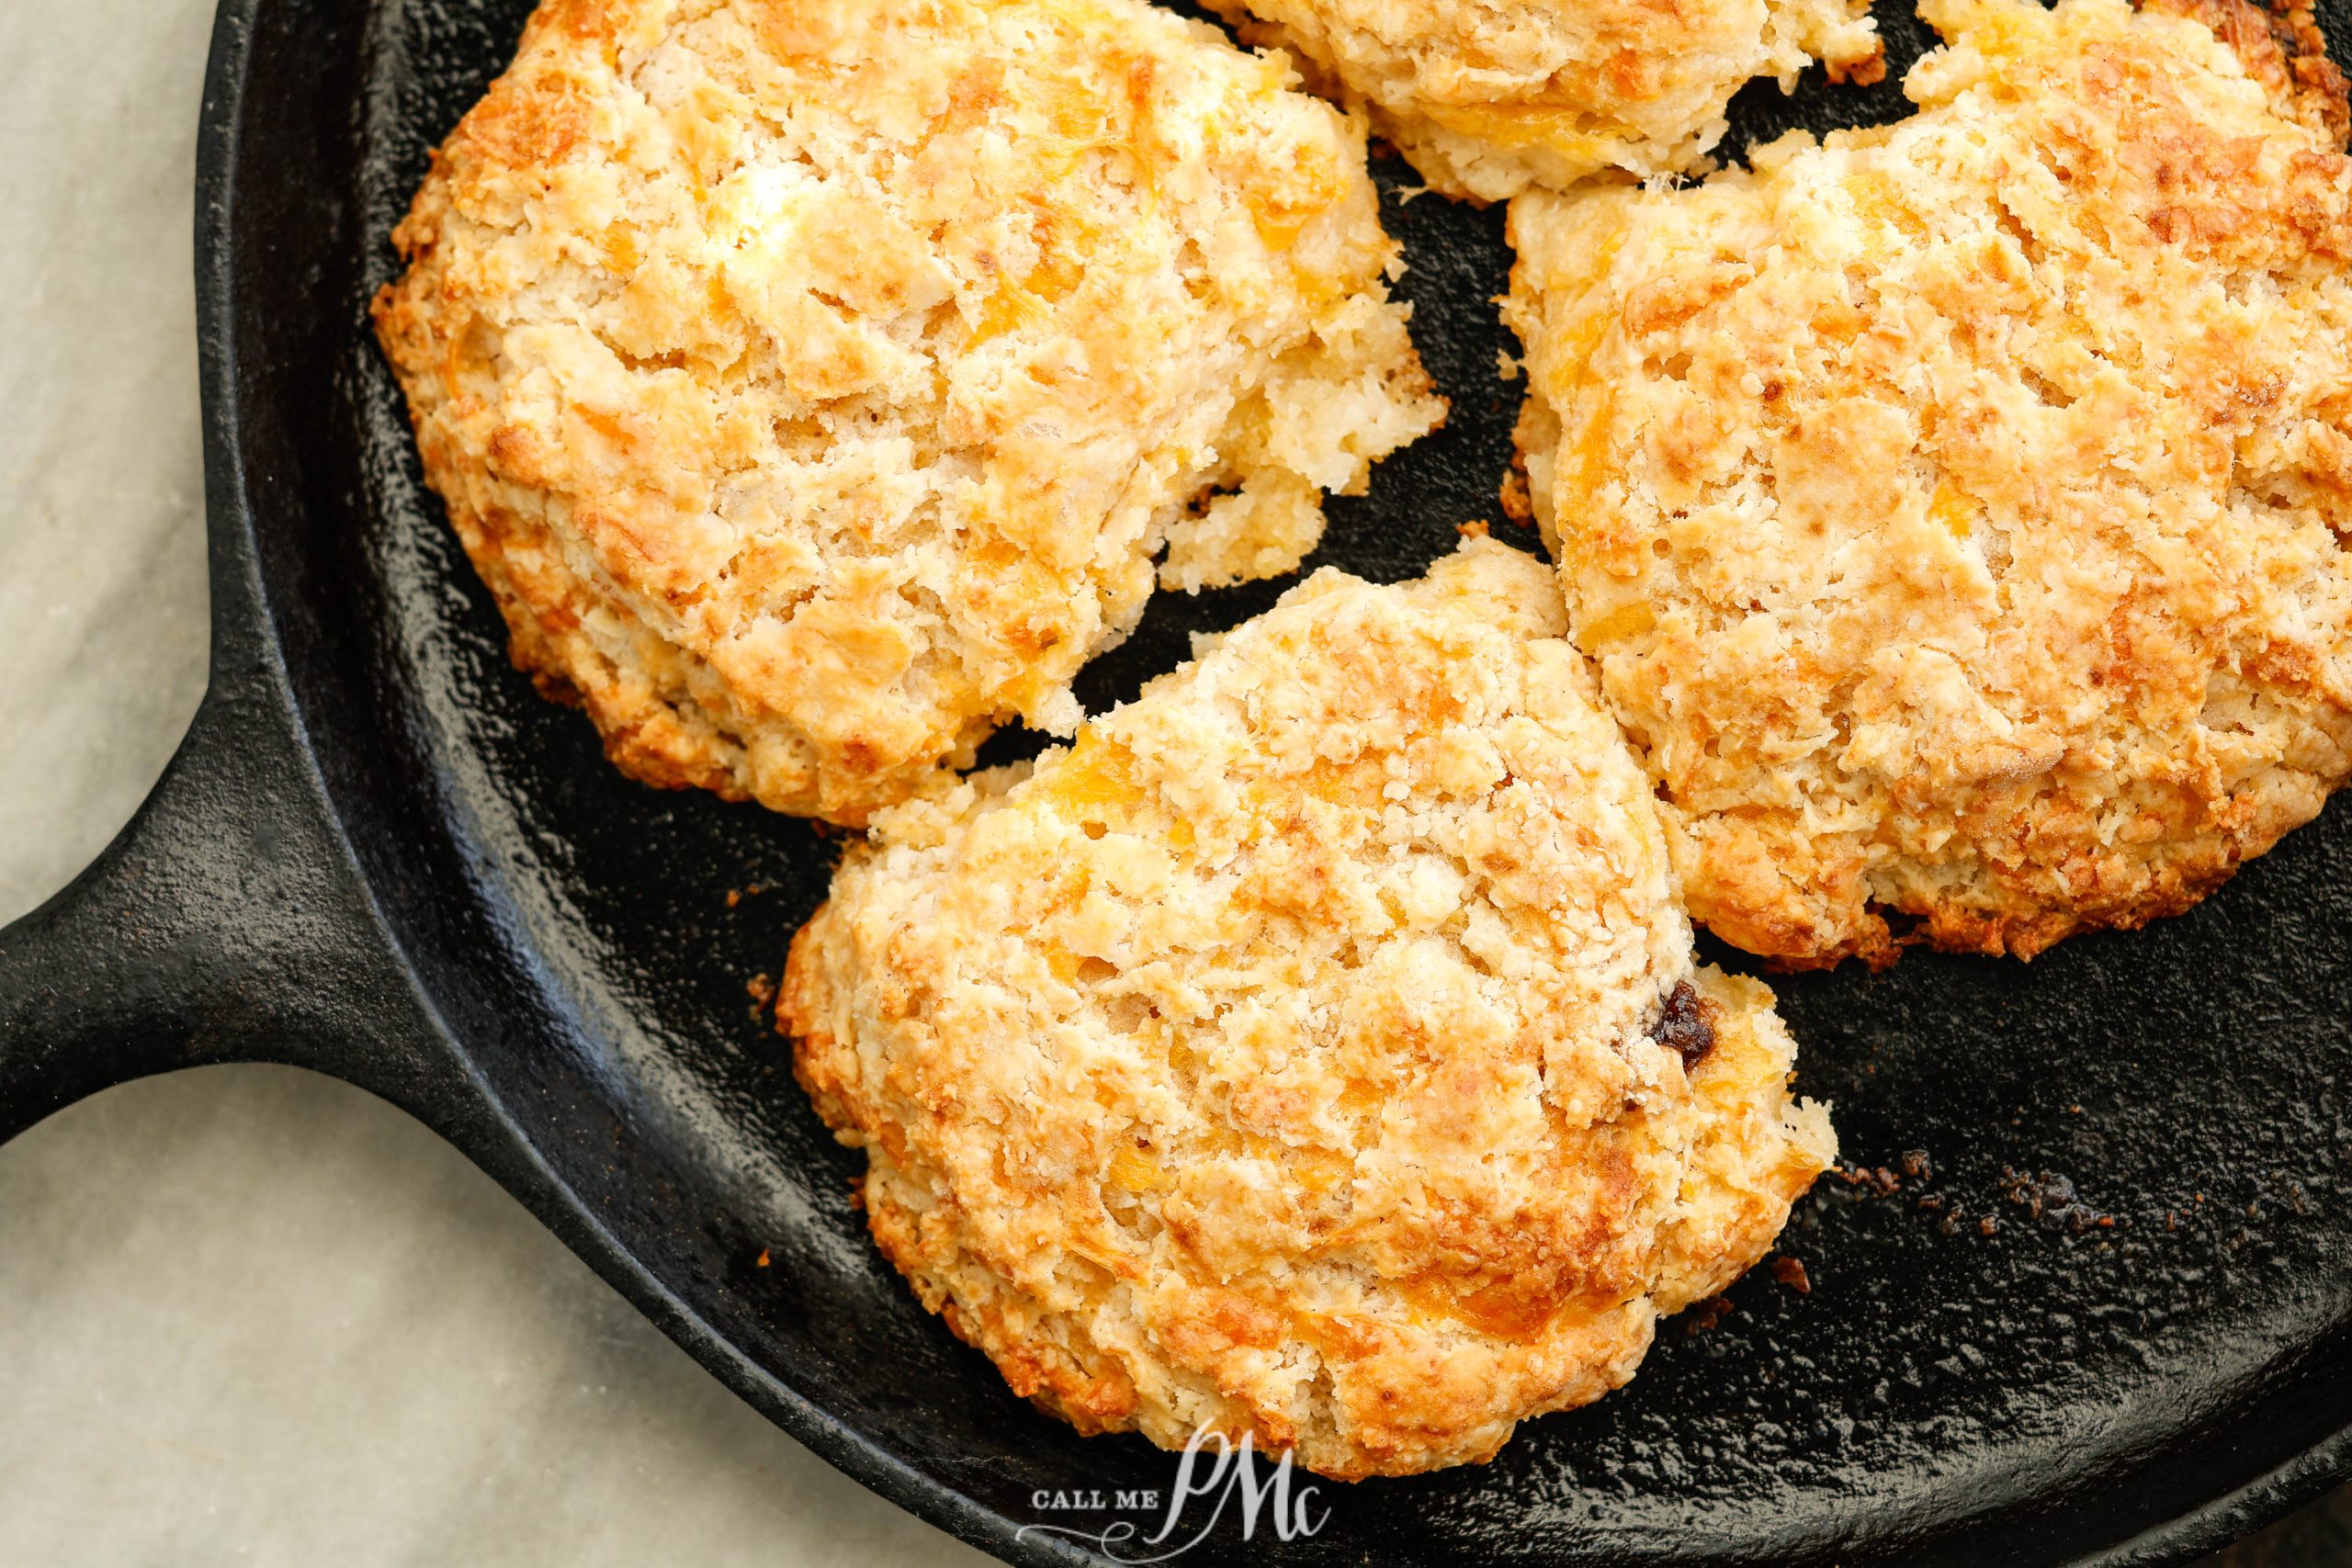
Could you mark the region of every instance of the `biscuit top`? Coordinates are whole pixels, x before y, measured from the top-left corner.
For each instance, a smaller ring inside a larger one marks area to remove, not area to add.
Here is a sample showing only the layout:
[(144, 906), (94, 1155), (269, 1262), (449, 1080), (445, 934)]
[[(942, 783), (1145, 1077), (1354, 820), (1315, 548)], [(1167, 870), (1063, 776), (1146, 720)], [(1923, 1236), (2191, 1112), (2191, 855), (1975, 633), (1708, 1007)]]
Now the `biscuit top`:
[(1719, 1288), (1760, 1253), (1833, 1147), (1823, 1114), (1788, 1105), (1791, 1049), (1762, 987), (1697, 971), (1646, 783), (1593, 701), (1547, 571), (1525, 554), (1480, 540), (1409, 586), (1376, 587), (1328, 570), (1037, 764), (882, 815), (795, 946), (781, 1011), (820, 1111), (873, 1159), (865, 1198), (878, 1238), (930, 1301), (1029, 1393), (1088, 1428), (1133, 1426), (1177, 1446), (1204, 1419), (1336, 1475), (1396, 1472), (1487, 1457), (1522, 1416), (1594, 1398), (1632, 1373), (1656, 1314)]
[(1837, 78), (1880, 79), (1879, 42), (1864, 5), (1842, 0), (1532, 0), (1503, 7), (1481, 0), (1218, 0), (1217, 9), (1242, 26), (1243, 36), (1290, 48), (1372, 113), (1433, 185), (1451, 193), (1499, 200), (1534, 183), (1560, 187), (1608, 168), (1643, 174), (1688, 167), (1721, 139), (1733, 92), (1752, 78), (1770, 75), (1788, 90), (1810, 59), (1826, 59)]
[(1950, 39), (1905, 83), (1921, 112), (1893, 128), (1784, 140), (1698, 188), (1526, 197), (1510, 215), (1519, 260), (1507, 316), (1527, 343), (1534, 394), (1521, 427), (1537, 512), (1556, 542), (1577, 642), (1599, 661), (1605, 695), (1663, 785), (1694, 915), (1742, 946), (1804, 964), (1893, 954), (1882, 906), (1919, 917), (1939, 944), (2029, 955), (2081, 925), (2131, 925), (2182, 908), (2311, 814), (2352, 765), (2345, 530), (2352, 527), (2352, 168), (2337, 149), (2342, 86), (2323, 59), (2284, 52), (2256, 11), (2204, 6), (2223, 29), (2105, 0), (1940, 0), (1922, 10)]
[[(1288, 85), (1284, 62), (1238, 52), (1212, 29), (1122, 0), (551, 0), (534, 16), (514, 64), (453, 134), (395, 239), (413, 268), (378, 305), (382, 333), (411, 394), (427, 468), (516, 626), (517, 653), (582, 694), (626, 763), (852, 821), (878, 803), (944, 783), (934, 770), (1013, 713), (1065, 732), (1077, 716), (1065, 683), (1089, 654), (1132, 625), (1152, 583), (1151, 554), (1175, 528), (1174, 579), (1190, 587), (1292, 569), (1320, 529), (1316, 491), (1360, 486), (1370, 462), (1439, 417), (1382, 280), (1397, 253), (1379, 227), (1360, 126)], [(1240, 491), (1194, 525), (1183, 513), (1204, 485)]]

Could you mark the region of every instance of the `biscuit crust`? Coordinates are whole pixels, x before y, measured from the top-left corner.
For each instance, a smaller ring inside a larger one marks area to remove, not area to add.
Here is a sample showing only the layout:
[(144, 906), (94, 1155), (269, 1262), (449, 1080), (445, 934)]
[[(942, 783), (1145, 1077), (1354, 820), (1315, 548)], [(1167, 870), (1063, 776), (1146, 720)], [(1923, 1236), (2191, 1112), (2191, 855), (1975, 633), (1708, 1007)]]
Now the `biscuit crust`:
[(1798, 966), (1893, 959), (1902, 940), (2027, 958), (2083, 928), (2130, 928), (2185, 909), (2316, 811), (2352, 770), (2352, 275), (2341, 83), (2295, 21), (2222, 0), (2194, 0), (2194, 20), (2106, 0), (1939, 0), (1922, 10), (1949, 39), (1905, 83), (1921, 112), (1894, 128), (1782, 141), (1697, 188), (1524, 197), (1510, 213), (1518, 260), (1506, 316), (1527, 344), (1532, 390), (1519, 430), (1530, 496), (1560, 560), (1575, 632), (1665, 800), (1692, 915), (1734, 943)]
[(1594, 1400), (1632, 1375), (1659, 1316), (1720, 1290), (1762, 1255), (1836, 1145), (1823, 1108), (1789, 1099), (1794, 1049), (1762, 984), (1697, 968), (1646, 781), (1594, 700), (1548, 571), (1527, 555), (1480, 539), (1409, 585), (1377, 587), (1328, 570), (1035, 766), (975, 776), (951, 795), (884, 812), (840, 868), (831, 901), (795, 939), (779, 1009), (803, 1086), (842, 1140), (867, 1151), (864, 1202), (878, 1245), (957, 1334), (992, 1357), (1014, 1390), (1087, 1432), (1133, 1429), (1178, 1448), (1204, 1423), (1343, 1479), (1487, 1460), (1522, 1418)]
[(1833, 78), (1868, 83), (1882, 79), (1881, 46), (1864, 0), (1536, 0), (1504, 7), (1476, 0), (1210, 0), (1250, 41), (1276, 44), (1299, 56), (1319, 85), (1364, 109), (1434, 188), (1453, 196), (1498, 201), (1535, 185), (1561, 189), (1604, 170), (1645, 175), (1693, 167), (1723, 138), (1730, 97), (1751, 78), (1772, 76), (1788, 91), (1810, 60), (1827, 61)]
[(1014, 716), (1067, 734), (1080, 716), (1067, 682), (1139, 616), (1165, 544), (1164, 581), (1188, 590), (1292, 570), (1320, 534), (1319, 491), (1361, 489), (1372, 462), (1442, 418), (1384, 280), (1399, 263), (1379, 224), (1361, 124), (1291, 87), (1287, 66), (1132, 0), (545, 0), (512, 66), (443, 146), (394, 241), (410, 267), (375, 303), (378, 333), (408, 395), (426, 475), (508, 620), (514, 659), (551, 694), (583, 703), (616, 763), (638, 777), (856, 824), (878, 805), (944, 787), (994, 724)]

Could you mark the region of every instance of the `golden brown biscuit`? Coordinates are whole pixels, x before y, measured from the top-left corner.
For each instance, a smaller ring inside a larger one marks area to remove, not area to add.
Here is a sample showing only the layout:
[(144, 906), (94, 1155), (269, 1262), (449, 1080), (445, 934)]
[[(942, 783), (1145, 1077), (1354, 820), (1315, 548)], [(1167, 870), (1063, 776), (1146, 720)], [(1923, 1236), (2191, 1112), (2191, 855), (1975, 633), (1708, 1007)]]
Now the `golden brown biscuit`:
[(1561, 561), (1575, 635), (1660, 787), (1693, 916), (1738, 945), (1800, 965), (1893, 958), (1904, 917), (1941, 947), (2029, 957), (2080, 928), (2133, 926), (2185, 908), (2318, 809), (2352, 770), (2352, 577), (2344, 540), (2352, 525), (2352, 170), (2325, 129), (2342, 123), (2341, 86), (2323, 62), (2286, 60), (2259, 13), (2209, 0), (2234, 50), (2200, 24), (2106, 1), (1939, 0), (1922, 10), (1950, 39), (1905, 84), (1921, 112), (1892, 129), (1786, 140), (1698, 188), (1526, 197), (1510, 213), (1519, 258), (1507, 315), (1526, 343), (1532, 391), (1519, 431), (1534, 502)]
[(1723, 138), (1731, 96), (1752, 77), (1773, 76), (1788, 90), (1810, 59), (1826, 60), (1833, 79), (1877, 82), (1884, 72), (1867, 0), (1534, 0), (1501, 7), (1482, 0), (1211, 0), (1251, 41), (1278, 44), (1300, 56), (1323, 85), (1368, 108), (1376, 129), (1403, 151), (1431, 186), (1450, 195), (1502, 200), (1532, 185), (1563, 187), (1607, 169), (1644, 175), (1690, 168)]
[(1789, 1100), (1793, 1048), (1763, 985), (1697, 967), (1645, 780), (1594, 701), (1547, 570), (1528, 556), (1481, 539), (1412, 584), (1379, 588), (1327, 570), (1042, 761), (881, 815), (793, 946), (780, 1011), (802, 1079), (827, 1122), (869, 1156), (863, 1197), (876, 1241), (957, 1334), (991, 1355), (1015, 1390), (1088, 1432), (1131, 1428), (1179, 1447), (1204, 1423), (1345, 1479), (1487, 1460), (1522, 1418), (1593, 1400), (1633, 1374), (1658, 1316), (1720, 1290), (1763, 1253), (1836, 1145), (1823, 1108)]
[(1080, 716), (1067, 682), (1141, 614), (1163, 540), (1166, 581), (1188, 589), (1292, 570), (1320, 531), (1317, 491), (1360, 489), (1372, 462), (1442, 418), (1383, 280), (1398, 256), (1379, 225), (1360, 125), (1286, 85), (1287, 67), (1132, 0), (546, 0), (513, 66), (449, 138), (395, 240), (412, 266), (376, 303), (378, 330), (408, 392), (426, 472), (509, 621), (516, 662), (587, 706), (616, 762), (639, 777), (845, 821), (947, 780), (995, 723), (1014, 716), (1066, 734)]

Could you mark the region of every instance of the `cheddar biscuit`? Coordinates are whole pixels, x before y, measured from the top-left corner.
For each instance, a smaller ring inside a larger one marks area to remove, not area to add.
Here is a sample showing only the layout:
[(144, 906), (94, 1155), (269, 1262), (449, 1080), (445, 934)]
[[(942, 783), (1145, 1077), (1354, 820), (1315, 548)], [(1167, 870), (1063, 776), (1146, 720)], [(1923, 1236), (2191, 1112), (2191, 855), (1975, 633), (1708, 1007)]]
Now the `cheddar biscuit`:
[(1500, 200), (1533, 185), (1563, 187), (1605, 170), (1644, 175), (1691, 168), (1724, 135), (1729, 99), (1750, 78), (1772, 76), (1789, 90), (1809, 60), (1826, 60), (1837, 79), (1880, 80), (1880, 43), (1862, 0), (1535, 0), (1503, 7), (1477, 0), (1212, 0), (1251, 39), (1288, 48), (1335, 94), (1368, 109), (1376, 129), (1404, 152), (1431, 186), (1451, 195)]
[(1532, 390), (1519, 430), (1532, 501), (1559, 558), (1575, 637), (1661, 792), (1693, 916), (1734, 943), (1798, 966), (1893, 958), (1901, 941), (2029, 957), (2082, 928), (2131, 927), (2184, 909), (2316, 812), (2352, 769), (2352, 166), (2342, 154), (2343, 87), (2302, 16), (2271, 19), (2232, 0), (2191, 0), (2195, 19), (2106, 0), (1936, 0), (1922, 11), (1949, 39), (1905, 84), (1920, 112), (1893, 128), (1785, 140), (1698, 187), (1523, 197), (1510, 215), (1518, 256), (1507, 317), (1526, 343)]
[(1399, 255), (1379, 224), (1360, 124), (1290, 86), (1286, 65), (1135, 0), (546, 0), (510, 69), (447, 140), (394, 240), (410, 266), (376, 301), (378, 332), (407, 392), (426, 474), (509, 622), (515, 661), (594, 717), (615, 761), (636, 776), (854, 824), (877, 806), (945, 785), (993, 725), (1014, 716), (1067, 734), (1079, 717), (1069, 679), (1137, 619), (1155, 577), (1189, 589), (1290, 570), (1318, 536), (1320, 491), (1361, 489), (1371, 463), (1442, 418), (1385, 282)]
[(1698, 967), (1646, 781), (1594, 702), (1547, 570), (1529, 556), (1481, 539), (1409, 585), (1376, 587), (1328, 569), (1041, 761), (880, 815), (793, 946), (779, 1012), (823, 1118), (869, 1158), (863, 1200), (878, 1245), (956, 1333), (991, 1356), (1015, 1390), (1088, 1432), (1133, 1429), (1174, 1447), (1205, 1426), (1345, 1479), (1487, 1460), (1522, 1418), (1592, 1401), (1632, 1376), (1659, 1316), (1718, 1291), (1762, 1255), (1836, 1145), (1824, 1109), (1789, 1098), (1794, 1048), (1763, 985)]

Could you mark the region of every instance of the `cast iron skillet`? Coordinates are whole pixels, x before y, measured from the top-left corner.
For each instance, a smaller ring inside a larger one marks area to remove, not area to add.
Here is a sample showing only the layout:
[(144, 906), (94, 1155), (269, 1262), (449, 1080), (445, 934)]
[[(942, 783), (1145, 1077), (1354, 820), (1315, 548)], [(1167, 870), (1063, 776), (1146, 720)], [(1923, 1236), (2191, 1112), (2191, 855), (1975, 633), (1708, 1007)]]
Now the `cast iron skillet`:
[[(500, 625), (418, 481), (396, 394), (364, 330), (364, 302), (393, 265), (384, 238), (437, 140), (507, 57), (528, 0), (227, 0), (213, 44), (198, 171), (198, 253), (214, 633), (210, 691), (185, 746), (139, 818), (75, 885), (0, 937), (0, 1137), (115, 1082), (231, 1059), (297, 1063), (346, 1078), (417, 1114), (492, 1173), (693, 1355), (799, 1439), (893, 1501), (1012, 1561), (1085, 1561), (1032, 1522), (1102, 1529), (1116, 1514), (1035, 1510), (1035, 1490), (1167, 1487), (1171, 1461), (1135, 1438), (1082, 1440), (1012, 1399), (993, 1370), (924, 1314), (865, 1242), (848, 1194), (855, 1161), (822, 1134), (746, 985), (779, 968), (787, 934), (821, 897), (833, 846), (805, 826), (759, 810), (634, 786), (604, 764), (585, 721), (542, 703), (505, 664)], [(1192, 1561), (1516, 1564), (2171, 1562), (2212, 1548), (2352, 1472), (2352, 1175), (2343, 1156), (2352, 1060), (2352, 817), (2336, 807), (2187, 917), (2136, 936), (2075, 940), (2030, 966), (1913, 954), (1887, 976), (1847, 972), (1781, 982), (1808, 1091), (1834, 1100), (1848, 1156), (1885, 1176), (1822, 1184), (1785, 1238), (1811, 1276), (1808, 1294), (1758, 1269), (1702, 1333), (1670, 1322), (1638, 1381), (1593, 1408), (1534, 1423), (1489, 1467), (1337, 1488), (1321, 1534), (1240, 1542), (1232, 1513)], [(1454, 401), (1449, 430), (1384, 466), (1370, 499), (1337, 505), (1324, 558), (1380, 579), (1410, 575), (1494, 503), (1516, 392), (1497, 378), (1499, 214), (1397, 197), (1410, 173), (1391, 158), (1378, 165), (1412, 260), (1417, 337)], [(1142, 635), (1084, 681), (1096, 708), (1181, 658), (1185, 629), (1254, 613), (1279, 585), (1158, 604)], [(1814, 82), (1793, 101), (1761, 86), (1738, 106), (1745, 135), (1897, 114), (1893, 83), (1869, 93)], [(1901, 14), (1885, 17), (1898, 73), (1921, 40)]]

